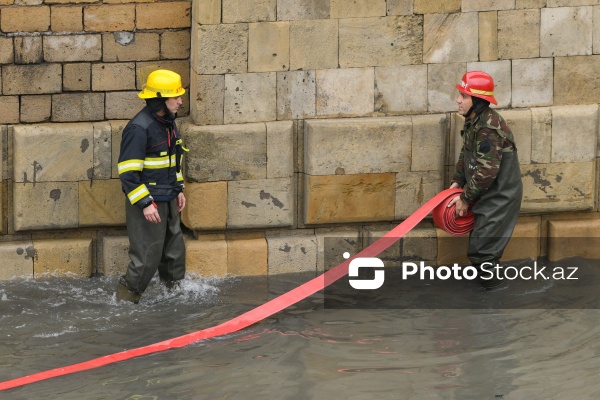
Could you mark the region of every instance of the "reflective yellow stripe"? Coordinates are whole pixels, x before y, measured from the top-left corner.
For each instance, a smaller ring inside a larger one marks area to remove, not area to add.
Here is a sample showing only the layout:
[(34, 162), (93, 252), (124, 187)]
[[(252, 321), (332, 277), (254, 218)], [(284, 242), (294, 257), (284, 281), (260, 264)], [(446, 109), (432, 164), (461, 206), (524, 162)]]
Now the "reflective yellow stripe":
[(493, 96), (493, 90), (492, 92), (480, 90), (475, 89), (471, 88), (469, 90), (473, 93), (481, 95), (492, 96)]
[(183, 174), (179, 172), (175, 174), (177, 175), (177, 181), (183, 181)]
[(126, 172), (131, 171), (140, 171), (143, 169), (144, 165), (144, 161), (142, 160), (133, 159), (131, 160), (126, 160), (119, 163), (118, 164), (118, 173), (119, 175)]
[(176, 155), (172, 154), (169, 162), (169, 156), (154, 158), (146, 158), (143, 163), (143, 167), (149, 169), (154, 169), (167, 168), (171, 166), (174, 166), (175, 160)]
[(144, 184), (143, 184), (138, 187), (132, 191), (128, 193), (128, 197), (132, 205), (133, 204), (134, 204), (147, 195), (151, 194), (150, 193)]
[(176, 142), (177, 145), (181, 145), (182, 149), (187, 152), (189, 152), (189, 149), (183, 146), (183, 142), (182, 139), (178, 139)]

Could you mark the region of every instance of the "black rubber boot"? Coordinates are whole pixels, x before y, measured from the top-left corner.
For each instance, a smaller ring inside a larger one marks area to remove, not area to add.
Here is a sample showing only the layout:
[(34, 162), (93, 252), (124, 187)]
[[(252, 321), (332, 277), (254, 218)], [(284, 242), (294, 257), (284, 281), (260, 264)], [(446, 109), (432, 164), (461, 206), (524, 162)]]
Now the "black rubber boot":
[[(494, 276), (490, 279), (481, 279), (481, 275), (479, 280), (481, 287), (483, 291), (491, 291), (498, 288), (504, 283), (504, 279), (499, 279), (497, 275), (498, 272), (496, 268), (497, 265), (501, 267), (499, 260), (491, 260), (490, 263), (492, 264), (491, 267), (486, 263), (486, 269), (494, 272)], [(475, 266), (481, 272), (479, 273), (487, 278), (489, 275), (489, 273), (482, 270), (481, 268), (481, 264)]]
[(117, 285), (116, 293), (116, 297), (117, 301), (128, 301), (133, 303), (138, 304), (142, 294), (135, 293), (129, 290), (127, 286), (122, 282), (123, 278), (120, 278), (119, 282)]

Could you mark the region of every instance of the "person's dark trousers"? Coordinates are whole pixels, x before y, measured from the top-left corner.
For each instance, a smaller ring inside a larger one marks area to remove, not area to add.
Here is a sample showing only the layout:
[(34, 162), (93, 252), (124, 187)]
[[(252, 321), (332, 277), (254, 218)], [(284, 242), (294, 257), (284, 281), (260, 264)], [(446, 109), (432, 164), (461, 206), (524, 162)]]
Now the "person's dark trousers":
[(130, 292), (139, 294), (143, 293), (158, 269), (160, 280), (169, 283), (185, 278), (185, 246), (180, 225), (180, 214), (177, 208), (177, 198), (167, 202), (156, 202), (161, 220), (157, 225), (146, 220), (141, 209), (126, 200), (126, 221), (130, 245), (129, 250), (130, 262), (125, 276), (121, 278), (120, 282), (126, 285)]

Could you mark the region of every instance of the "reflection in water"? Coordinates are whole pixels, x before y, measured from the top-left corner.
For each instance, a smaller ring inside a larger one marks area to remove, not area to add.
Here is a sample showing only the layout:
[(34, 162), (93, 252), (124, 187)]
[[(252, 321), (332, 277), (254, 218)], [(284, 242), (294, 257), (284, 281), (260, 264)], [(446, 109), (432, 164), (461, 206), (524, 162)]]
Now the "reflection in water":
[[(406, 308), (360, 309), (323, 307), (323, 294), (313, 296), (255, 325), (234, 334), (200, 342), (193, 345), (37, 383), (0, 393), (1, 399), (31, 399), (40, 397), (67, 399), (307, 399), (564, 399), (585, 399), (600, 398), (598, 343), (600, 311), (593, 309), (493, 309), (416, 309)], [(179, 291), (169, 292), (155, 281), (138, 305), (117, 303), (114, 296), (116, 277), (82, 279), (13, 280), (0, 283), (0, 380), (6, 380), (157, 342), (219, 324), (273, 298), (311, 278), (303, 275), (287, 275), (278, 277), (206, 279), (191, 276)], [(482, 293), (459, 286), (454, 290), (476, 294)], [(587, 260), (570, 260), (583, 266), (590, 266)], [(580, 282), (584, 291), (590, 289), (585, 282)], [(443, 296), (453, 295), (444, 288)]]

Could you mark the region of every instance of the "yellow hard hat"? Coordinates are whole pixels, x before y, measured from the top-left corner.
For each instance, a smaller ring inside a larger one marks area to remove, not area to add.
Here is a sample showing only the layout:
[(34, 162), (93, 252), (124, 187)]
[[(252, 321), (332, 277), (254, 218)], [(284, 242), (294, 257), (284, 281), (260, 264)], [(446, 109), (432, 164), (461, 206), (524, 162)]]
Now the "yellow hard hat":
[(178, 97), (184, 94), (185, 90), (182, 86), (180, 75), (170, 70), (156, 70), (149, 74), (147, 81), (142, 90), (138, 95), (139, 98), (146, 99), (161, 97), (165, 98)]

